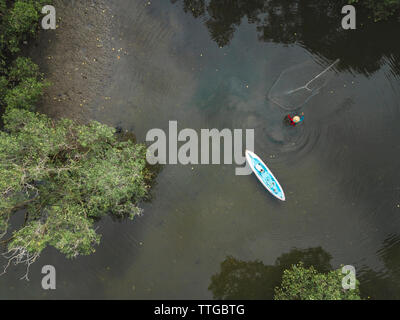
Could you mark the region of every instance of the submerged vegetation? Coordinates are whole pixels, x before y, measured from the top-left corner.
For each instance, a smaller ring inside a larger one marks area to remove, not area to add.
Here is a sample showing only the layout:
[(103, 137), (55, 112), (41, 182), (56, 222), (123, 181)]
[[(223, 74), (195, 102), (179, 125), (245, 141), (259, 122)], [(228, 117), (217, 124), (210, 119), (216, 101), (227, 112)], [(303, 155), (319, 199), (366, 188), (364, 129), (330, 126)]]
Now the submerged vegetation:
[[(27, 264), (27, 271), (25, 276), (27, 280), (30, 266), (47, 246), (52, 246), (70, 258), (95, 252), (94, 246), (100, 242), (100, 235), (96, 233), (94, 223), (100, 218), (107, 214), (119, 217), (133, 217), (141, 213), (138, 203), (147, 198), (152, 173), (146, 167), (146, 149), (144, 145), (134, 143), (132, 139), (123, 139), (114, 128), (93, 121), (86, 125), (81, 125), (70, 119), (53, 120), (46, 116), (35, 112), (35, 107), (48, 83), (44, 79), (37, 66), (28, 58), (19, 55), (22, 43), (32, 38), (37, 33), (41, 7), (45, 1), (22, 0), (12, 1), (0, 0), (0, 32), (1, 36), (0, 53), (0, 105), (3, 115), (4, 128), (0, 133), (0, 237), (5, 248), (5, 256), (7, 260), (4, 271), (12, 264)], [(11, 223), (13, 215), (20, 223)]]

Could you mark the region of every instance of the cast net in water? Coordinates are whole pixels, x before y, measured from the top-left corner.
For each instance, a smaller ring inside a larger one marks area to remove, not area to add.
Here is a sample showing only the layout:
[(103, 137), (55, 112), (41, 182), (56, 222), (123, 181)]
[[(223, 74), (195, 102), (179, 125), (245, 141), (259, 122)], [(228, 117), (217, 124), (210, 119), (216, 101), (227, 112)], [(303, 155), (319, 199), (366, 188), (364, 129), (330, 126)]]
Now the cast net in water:
[(312, 97), (319, 93), (322, 88), (325, 87), (328, 82), (334, 74), (334, 67), (340, 60), (338, 59), (326, 67), (322, 66), (311, 60), (287, 69), (283, 71), (269, 92), (268, 97), (270, 100), (282, 108), (289, 111), (293, 111), (298, 109), (305, 105)]

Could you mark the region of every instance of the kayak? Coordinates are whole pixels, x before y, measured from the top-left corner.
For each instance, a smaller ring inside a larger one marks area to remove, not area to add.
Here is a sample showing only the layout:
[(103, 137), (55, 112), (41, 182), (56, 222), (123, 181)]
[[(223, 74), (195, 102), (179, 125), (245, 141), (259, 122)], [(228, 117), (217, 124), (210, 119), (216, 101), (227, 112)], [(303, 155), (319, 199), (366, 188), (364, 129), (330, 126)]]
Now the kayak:
[(278, 181), (273, 174), (266, 165), (257, 155), (250, 151), (246, 149), (246, 159), (250, 166), (250, 167), (259, 180), (268, 191), (275, 197), (282, 201), (286, 200), (284, 192), (281, 186)]

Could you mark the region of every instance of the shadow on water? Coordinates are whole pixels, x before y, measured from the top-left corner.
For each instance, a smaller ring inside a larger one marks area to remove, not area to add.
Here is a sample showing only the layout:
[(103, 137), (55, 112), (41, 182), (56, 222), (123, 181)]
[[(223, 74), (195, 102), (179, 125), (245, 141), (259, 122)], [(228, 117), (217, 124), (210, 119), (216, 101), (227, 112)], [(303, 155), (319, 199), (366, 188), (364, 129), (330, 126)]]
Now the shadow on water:
[(322, 273), (330, 271), (332, 268), (330, 262), (332, 256), (320, 247), (305, 249), (292, 249), (289, 253), (285, 253), (277, 258), (274, 265), (264, 265), (260, 260), (250, 261), (241, 261), (229, 255), (221, 264), (221, 268), (219, 273), (212, 276), (209, 289), (213, 294), (214, 299), (233, 300), (238, 300), (242, 299), (251, 300), (272, 300), (274, 296), (274, 289), (281, 284), (283, 271), (300, 262), (303, 262), (305, 267), (314, 266), (317, 271)]
[(389, 21), (376, 23), (364, 12), (357, 7), (357, 30), (342, 30), (341, 23), (343, 16), (340, 11), (347, 1), (330, 0), (326, 1), (312, 0), (236, 0), (171, 0), (172, 3), (182, 2), (183, 10), (197, 18), (203, 19), (211, 38), (221, 47), (229, 45), (243, 21), (246, 17), (248, 24), (255, 24), (258, 40), (266, 42), (274, 42), (288, 45), (298, 44), (315, 54), (331, 60), (341, 59), (340, 68), (368, 75), (380, 69), (383, 63), (381, 59), (388, 57), (393, 73), (400, 74), (400, 42), (393, 39), (392, 35), (400, 31), (400, 23), (394, 18)]

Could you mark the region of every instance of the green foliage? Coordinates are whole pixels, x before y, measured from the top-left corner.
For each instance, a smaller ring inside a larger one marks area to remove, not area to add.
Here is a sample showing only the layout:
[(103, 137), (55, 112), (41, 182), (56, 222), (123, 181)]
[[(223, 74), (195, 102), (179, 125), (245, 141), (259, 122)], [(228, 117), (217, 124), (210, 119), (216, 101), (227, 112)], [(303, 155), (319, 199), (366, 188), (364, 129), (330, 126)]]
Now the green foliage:
[(146, 180), (147, 173), (145, 156), (146, 150), (144, 146), (128, 141), (121, 142), (116, 138), (114, 129), (96, 122), (85, 125), (79, 125), (70, 120), (65, 119), (55, 122), (46, 116), (19, 109), (8, 108), (4, 116), (5, 132), (0, 132), (0, 220), (0, 235), (7, 230), (9, 217), (23, 208), (27, 211), (24, 225), (14, 231), (8, 246), (9, 252), (19, 252), (28, 257), (38, 255), (47, 246), (53, 246), (70, 258), (92, 253), (95, 245), (99, 243), (101, 237), (95, 232), (93, 224), (99, 218), (109, 213), (118, 217), (133, 217), (141, 213), (138, 203), (147, 197), (149, 187)]
[(16, 1), (13, 8), (10, 11), (10, 15), (8, 21), (10, 30), (16, 33), (21, 35), (25, 33), (31, 34), (33, 35), (35, 33), (38, 20), (39, 20), (39, 14), (36, 9), (34, 3), (29, 1)]
[(41, 8), (48, 1), (40, 0), (20, 0), (14, 1), (10, 7), (7, 6), (7, 1), (3, 0), (0, 0), (0, 5), (1, 23), (0, 28), (1, 34), (0, 39), (1, 51), (6, 50), (12, 53), (20, 52), (19, 44), (24, 40), (26, 40), (35, 35), (38, 28), (39, 22), (41, 15)]
[(38, 79), (41, 75), (39, 71), (39, 66), (34, 63), (33, 63), (31, 59), (26, 57), (18, 57), (12, 64), (12, 66), (9, 71), (8, 74), (9, 81), (14, 81), (12, 82), (16, 83), (20, 82), (27, 78), (33, 78)]
[(41, 7), (48, 1), (42, 0), (22, 0), (12, 1), (0, 0), (0, 54), (1, 64), (4, 65), (4, 62), (9, 54), (12, 54), (20, 51), (19, 47), (22, 41), (26, 40), (35, 35), (38, 28), (39, 22), (41, 15)]
[(293, 265), (291, 269), (285, 270), (283, 274), (281, 286), (275, 290), (275, 300), (360, 300), (359, 284), (356, 285), (356, 289), (352, 290), (344, 290), (342, 287), (342, 283), (343, 275), (340, 269), (328, 272), (329, 273), (320, 273), (313, 267), (305, 268), (303, 264), (301, 263)]
[(2, 17), (5, 13), (7, 9), (7, 7), (6, 0), (0, 0), (0, 14)]
[(6, 76), (0, 76), (0, 103), (10, 108), (21, 108), (29, 110), (33, 110), (35, 106), (42, 94), (45, 87), (50, 84), (46, 81), (42, 81), (42, 75), (39, 71), (39, 67), (28, 58), (22, 57), (18, 57), (12, 64), (9, 70), (6, 72)]
[(43, 91), (44, 87), (48, 85), (42, 78), (37, 65), (32, 62), (29, 58), (22, 57), (18, 57), (13, 61), (14, 57), (14, 53), (18, 52), (22, 41), (27, 39), (35, 35), (39, 21), (41, 8), (45, 1), (23, 0), (19, 0), (12, 2), (8, 2), (4, 0), (0, 0), (0, 14), (1, 18), (0, 23), (0, 107), (21, 108), (29, 110), (33, 110)]
[(6, 104), (8, 108), (20, 108), (29, 110), (33, 110), (36, 104), (43, 93), (43, 88), (49, 83), (39, 81), (34, 78), (27, 78), (13, 88), (7, 91), (4, 99)]
[(35, 34), (37, 28), (37, 24), (39, 19), (39, 14), (35, 7), (33, 3), (29, 2), (21, 1), (16, 1), (13, 8), (9, 12), (7, 22), (7, 26), (6, 33), (8, 50), (12, 53), (18, 52), (20, 50), (19, 47), (20, 42)]
[(8, 90), (8, 81), (6, 77), (2, 76), (0, 76), (0, 99), (5, 96)]

